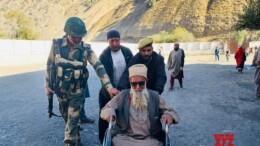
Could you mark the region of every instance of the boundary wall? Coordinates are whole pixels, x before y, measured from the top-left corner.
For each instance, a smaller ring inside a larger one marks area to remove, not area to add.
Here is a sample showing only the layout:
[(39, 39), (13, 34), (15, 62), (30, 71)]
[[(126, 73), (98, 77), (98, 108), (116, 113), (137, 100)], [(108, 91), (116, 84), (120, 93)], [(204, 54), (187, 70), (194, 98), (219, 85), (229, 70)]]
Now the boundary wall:
[[(47, 41), (39, 40), (0, 40), (0, 65), (17, 64), (22, 64), (39, 63), (46, 62), (51, 46), (52, 42), (51, 40)], [(227, 47), (226, 43), (218, 42), (191, 42), (189, 43), (180, 43), (180, 48), (184, 49), (186, 55), (206, 55), (213, 54), (217, 46), (222, 54)], [(160, 48), (162, 54), (165, 58), (166, 61), (170, 52), (173, 48), (173, 43), (162, 43), (160, 44), (153, 44), (154, 50), (158, 53)], [(91, 46), (98, 57), (102, 53), (103, 49), (107, 47), (108, 43), (106, 42), (90, 42)], [(139, 44), (121, 42), (121, 44), (131, 49), (134, 55), (138, 52), (137, 45)]]

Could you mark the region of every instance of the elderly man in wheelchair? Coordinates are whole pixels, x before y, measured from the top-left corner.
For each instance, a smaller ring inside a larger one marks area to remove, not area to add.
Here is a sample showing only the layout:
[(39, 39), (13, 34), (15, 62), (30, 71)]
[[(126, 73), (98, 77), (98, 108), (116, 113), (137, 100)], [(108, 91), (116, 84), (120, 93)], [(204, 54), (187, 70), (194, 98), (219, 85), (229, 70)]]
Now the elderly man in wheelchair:
[[(170, 106), (166, 104), (165, 100), (155, 91), (150, 90), (146, 88), (147, 76), (147, 67), (142, 64), (137, 64), (129, 67), (129, 80), (131, 85), (131, 89), (123, 90), (110, 101), (106, 105), (101, 111), (100, 117), (110, 122), (109, 130), (107, 134), (112, 135), (112, 146), (161, 146), (165, 145), (166, 140), (168, 137), (165, 138), (165, 133), (162, 129), (162, 123), (166, 123), (169, 125), (174, 124), (179, 122), (179, 116)], [(111, 120), (115, 123), (112, 129), (111, 127)], [(105, 143), (107, 142), (105, 139)]]

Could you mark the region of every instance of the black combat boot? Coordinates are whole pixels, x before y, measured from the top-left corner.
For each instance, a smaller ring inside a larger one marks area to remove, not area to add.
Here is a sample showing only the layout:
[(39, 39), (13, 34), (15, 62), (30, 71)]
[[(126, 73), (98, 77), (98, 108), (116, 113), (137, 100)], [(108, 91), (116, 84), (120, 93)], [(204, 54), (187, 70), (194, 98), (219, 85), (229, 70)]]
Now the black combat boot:
[(80, 120), (80, 124), (93, 123), (95, 122), (95, 120), (90, 118), (86, 116), (87, 117), (85, 117), (81, 119)]
[(64, 146), (76, 146), (76, 143), (70, 140), (65, 140), (64, 142)]

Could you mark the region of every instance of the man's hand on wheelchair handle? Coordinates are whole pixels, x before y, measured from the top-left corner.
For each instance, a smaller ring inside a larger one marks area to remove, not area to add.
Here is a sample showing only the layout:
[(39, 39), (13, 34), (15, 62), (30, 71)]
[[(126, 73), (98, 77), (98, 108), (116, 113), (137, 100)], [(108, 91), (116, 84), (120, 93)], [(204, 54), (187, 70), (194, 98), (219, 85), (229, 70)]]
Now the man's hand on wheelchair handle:
[(172, 117), (168, 114), (163, 114), (161, 118), (162, 122), (167, 123), (169, 127), (171, 124), (173, 124), (173, 120), (174, 121)]
[(115, 117), (113, 116), (111, 116), (106, 119), (107, 122), (111, 122), (115, 120)]

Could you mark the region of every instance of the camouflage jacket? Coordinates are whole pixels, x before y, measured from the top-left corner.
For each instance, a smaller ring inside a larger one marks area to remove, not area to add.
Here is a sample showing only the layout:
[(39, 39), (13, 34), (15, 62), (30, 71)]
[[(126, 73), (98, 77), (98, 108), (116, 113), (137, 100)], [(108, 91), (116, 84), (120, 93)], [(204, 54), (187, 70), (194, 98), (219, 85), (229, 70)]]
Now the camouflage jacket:
[[(76, 56), (82, 51), (83, 55), (83, 57), (81, 61), (85, 67), (87, 66), (87, 60), (93, 66), (103, 85), (107, 90), (113, 88), (108, 76), (103, 66), (93, 51), (90, 45), (85, 43), (82, 40), (75, 48), (71, 48), (67, 43), (67, 39), (65, 38), (61, 39), (59, 40), (61, 40), (60, 53), (61, 58), (68, 61), (72, 61), (76, 60), (75, 57)], [(48, 71), (50, 70), (50, 66), (53, 64), (57, 63), (57, 55), (54, 53), (57, 45), (53, 42), (48, 58), (47, 63), (47, 67), (45, 75), (45, 87), (52, 87), (50, 81), (50, 79)], [(81, 89), (77, 92), (81, 92), (82, 93)], [(76, 61), (79, 62), (81, 62), (80, 61)]]

